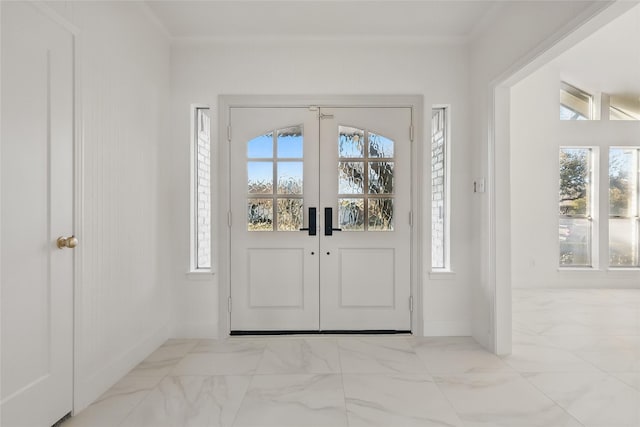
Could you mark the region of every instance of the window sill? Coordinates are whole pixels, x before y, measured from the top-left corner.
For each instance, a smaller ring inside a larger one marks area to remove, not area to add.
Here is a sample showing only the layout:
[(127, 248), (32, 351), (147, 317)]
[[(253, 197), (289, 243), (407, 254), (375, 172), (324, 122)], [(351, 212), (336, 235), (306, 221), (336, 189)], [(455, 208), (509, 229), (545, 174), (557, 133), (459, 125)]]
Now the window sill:
[(561, 267), (563, 268), (558, 268), (558, 272), (598, 272), (602, 271), (601, 269), (593, 267)]
[(428, 273), (429, 277), (429, 279), (434, 280), (454, 280), (456, 275), (456, 273), (452, 271), (448, 270), (433, 270)]
[(215, 273), (211, 270), (197, 270), (193, 271), (186, 272), (186, 276), (188, 280), (199, 281), (208, 281), (212, 280)]
[(607, 272), (619, 272), (623, 273), (628, 272), (626, 273), (640, 272), (640, 267), (622, 267), (618, 268), (609, 268), (608, 267)]

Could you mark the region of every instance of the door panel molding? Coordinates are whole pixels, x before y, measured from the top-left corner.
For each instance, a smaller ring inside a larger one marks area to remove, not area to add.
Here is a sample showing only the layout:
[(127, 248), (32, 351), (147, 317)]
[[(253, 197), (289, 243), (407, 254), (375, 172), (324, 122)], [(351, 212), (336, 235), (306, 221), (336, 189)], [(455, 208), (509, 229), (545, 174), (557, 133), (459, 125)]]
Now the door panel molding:
[[(231, 306), (230, 301), (231, 263), (231, 231), (227, 219), (227, 213), (231, 211), (230, 200), (230, 137), (235, 131), (228, 127), (231, 122), (230, 113), (232, 108), (305, 108), (319, 113), (320, 108), (374, 108), (407, 107), (411, 109), (411, 126), (407, 130), (408, 137), (411, 141), (411, 214), (413, 221), (411, 232), (411, 295), (417, 305), (411, 314), (411, 331), (420, 337), (423, 333), (422, 298), (423, 245), (425, 230), (422, 223), (425, 199), (418, 183), (422, 181), (424, 165), (423, 133), (424, 113), (422, 95), (362, 95), (358, 96), (326, 95), (270, 96), (236, 95), (220, 95), (219, 100), (219, 123), (217, 179), (219, 184), (218, 207), (214, 216), (219, 219), (216, 224), (218, 229), (217, 250), (219, 257), (219, 325), (218, 336), (225, 337), (230, 335)], [(235, 222), (243, 219), (234, 217)], [(316, 206), (320, 212), (323, 207)]]

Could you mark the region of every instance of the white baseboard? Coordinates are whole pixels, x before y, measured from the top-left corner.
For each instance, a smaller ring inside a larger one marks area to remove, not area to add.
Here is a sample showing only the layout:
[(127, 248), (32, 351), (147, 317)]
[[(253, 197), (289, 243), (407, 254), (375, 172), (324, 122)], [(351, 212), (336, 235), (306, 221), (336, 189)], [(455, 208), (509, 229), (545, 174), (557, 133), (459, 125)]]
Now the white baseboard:
[(133, 347), (123, 352), (119, 355), (115, 357), (105, 366), (96, 372), (90, 374), (85, 378), (80, 378), (76, 377), (74, 380), (74, 392), (73, 415), (77, 414), (88, 406), (123, 377), (134, 367), (154, 351), (168, 339), (169, 335), (169, 330), (168, 325), (163, 325), (141, 340)]
[(201, 323), (181, 323), (174, 325), (172, 338), (185, 339), (191, 339), (195, 338), (206, 339), (214, 339), (218, 338), (218, 323), (199, 322)]
[(425, 337), (436, 336), (472, 336), (470, 321), (425, 321), (423, 333)]

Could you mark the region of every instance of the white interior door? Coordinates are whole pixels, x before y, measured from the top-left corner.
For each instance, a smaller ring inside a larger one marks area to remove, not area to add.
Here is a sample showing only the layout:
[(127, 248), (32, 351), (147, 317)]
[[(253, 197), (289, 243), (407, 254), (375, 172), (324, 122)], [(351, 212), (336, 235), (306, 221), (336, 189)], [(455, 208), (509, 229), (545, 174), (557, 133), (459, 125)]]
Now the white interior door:
[(2, 120), (0, 155), (1, 159), (1, 325), (1, 426), (49, 426), (72, 410), (72, 317), (73, 263), (72, 250), (59, 250), (55, 242), (59, 236), (70, 236), (73, 226), (73, 36), (46, 16), (30, 2), (1, 2)]
[(232, 302), (231, 332), (247, 331), (410, 330), (411, 188), (410, 108), (324, 108), (230, 108), (231, 137), (230, 143), (231, 262), (230, 277)]

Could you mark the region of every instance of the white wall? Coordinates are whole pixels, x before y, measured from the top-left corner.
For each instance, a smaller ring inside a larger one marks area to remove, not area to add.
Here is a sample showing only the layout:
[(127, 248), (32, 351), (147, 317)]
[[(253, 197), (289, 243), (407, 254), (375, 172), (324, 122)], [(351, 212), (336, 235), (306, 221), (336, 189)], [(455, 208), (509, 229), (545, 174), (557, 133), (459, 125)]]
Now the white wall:
[[(467, 241), (471, 223), (470, 186), (470, 144), (467, 124), (469, 120), (468, 54), (464, 45), (439, 45), (319, 42), (270, 44), (258, 41), (253, 43), (201, 44), (173, 45), (171, 61), (172, 113), (174, 130), (171, 143), (162, 148), (160, 162), (163, 172), (161, 186), (167, 190), (162, 199), (163, 224), (168, 227), (166, 235), (172, 242), (163, 256), (170, 264), (170, 279), (173, 289), (175, 336), (215, 336), (218, 331), (218, 283), (215, 275), (207, 280), (190, 280), (187, 276), (189, 245), (189, 106), (193, 103), (209, 104), (213, 110), (213, 143), (217, 145), (218, 96), (222, 94), (299, 94), (303, 95), (352, 94), (420, 94), (424, 96), (425, 116), (430, 117), (431, 106), (435, 104), (450, 104), (452, 125), (452, 266), (456, 274), (448, 280), (434, 280), (424, 271), (424, 332), (433, 335), (470, 335), (469, 282), (472, 276), (470, 248)], [(430, 135), (430, 120), (425, 120), (425, 135)], [(425, 250), (430, 248), (430, 235), (425, 238)], [(425, 184), (425, 196), (428, 201), (428, 184)], [(426, 251), (423, 259), (430, 260), (430, 254)], [(425, 209), (426, 221), (430, 209)]]
[[(505, 349), (496, 344), (496, 323), (510, 329), (510, 246), (509, 160), (508, 137), (508, 120), (503, 119), (509, 108), (496, 104), (502, 126), (494, 127), (494, 86), (510, 78), (572, 32), (600, 10), (609, 6), (604, 2), (562, 1), (533, 2), (509, 2), (504, 4), (494, 17), (492, 25), (470, 44), (472, 121), (471, 132), (474, 162), (472, 166), (474, 177), (489, 177), (493, 172), (497, 174), (488, 181), (488, 193), (475, 195), (471, 211), (475, 213), (472, 227), (471, 244), (473, 253), (477, 255), (473, 259), (477, 278), (472, 284), (472, 320), (474, 338), (487, 348), (501, 352), (510, 351), (510, 342), (506, 341)], [(505, 309), (496, 309), (496, 302), (505, 305)], [(497, 144), (494, 148), (492, 141), (495, 136)]]
[(170, 314), (168, 284), (159, 280), (159, 247), (166, 243), (159, 221), (158, 176), (162, 173), (157, 166), (160, 141), (167, 136), (167, 109), (169, 102), (169, 42), (139, 5), (126, 2), (60, 2), (51, 5), (81, 30), (77, 38), (79, 97), (83, 175), (76, 178), (80, 186), (83, 205), (76, 232), (80, 241), (77, 251), (78, 271), (76, 293), (76, 333), (75, 412), (84, 408), (144, 358), (168, 337)]
[[(608, 164), (606, 157), (610, 146), (640, 146), (640, 122), (612, 121), (586, 121), (576, 122), (559, 120), (559, 90), (561, 70), (554, 62), (544, 67), (511, 89), (511, 166), (512, 287), (543, 288), (601, 288), (640, 287), (640, 271), (608, 270), (608, 240), (607, 235), (608, 201)], [(594, 212), (594, 226), (599, 232), (599, 256), (594, 261), (600, 266), (592, 271), (558, 270), (558, 165), (559, 147), (573, 145), (595, 147), (600, 153), (599, 186), (593, 189), (599, 194), (601, 210)]]

